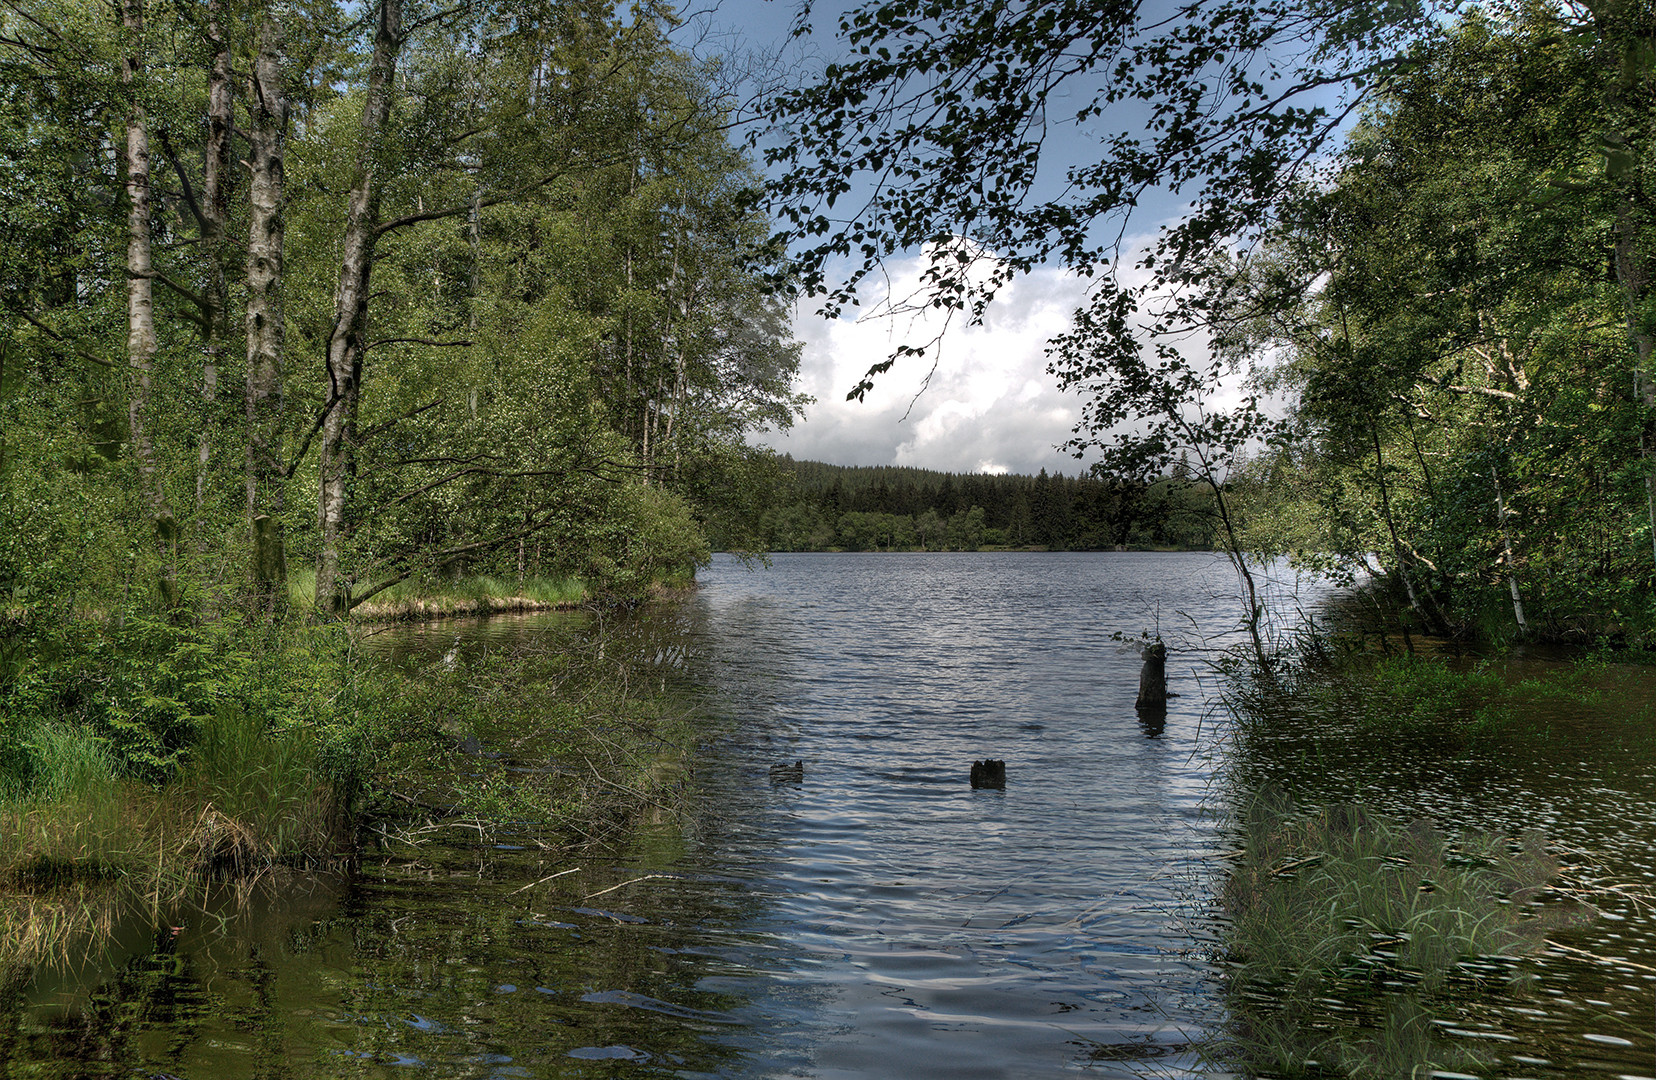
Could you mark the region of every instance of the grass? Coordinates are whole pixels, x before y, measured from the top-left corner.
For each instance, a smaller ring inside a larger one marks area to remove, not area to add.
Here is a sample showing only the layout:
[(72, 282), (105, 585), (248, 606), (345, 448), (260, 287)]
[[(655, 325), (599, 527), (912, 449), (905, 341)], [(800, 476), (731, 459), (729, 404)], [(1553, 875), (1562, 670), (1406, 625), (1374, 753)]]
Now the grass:
[(313, 739), (304, 729), (278, 731), (238, 710), (228, 708), (206, 722), (177, 776), (161, 786), (123, 774), (103, 739), (85, 727), (51, 720), (18, 725), (13, 752), (0, 776), (0, 968), (72, 959), (67, 952), (77, 942), (106, 935), (121, 911), (172, 906), (203, 877), (249, 878), (295, 860), (309, 863), (336, 850), (346, 837), (346, 824), (333, 787), (318, 769)]
[(1534, 948), (1552, 923), (1530, 907), (1559, 869), (1537, 833), (1514, 840), (1472, 831), (1451, 838), (1422, 820), (1406, 824), (1346, 803), (1300, 814), (1288, 802), (1261, 799), (1242, 821), (1243, 849), (1221, 898), (1231, 926), (1230, 948), (1250, 978), (1306, 992), (1335, 979), (1397, 979), (1434, 989), (1468, 958), (1515, 956)]
[[(371, 621), (392, 621), (577, 607), (589, 598), (586, 584), (574, 577), (501, 577), (478, 575), (454, 579), (411, 579), (388, 588), (354, 609), (356, 618)], [(315, 593), (315, 571), (298, 569), (288, 575), (289, 602), (301, 610), (313, 605)]]
[(1224, 1056), (1258, 1074), (1387, 1077), (1422, 1075), (1433, 1068), (1464, 1072), (1480, 1066), (1475, 1054), (1439, 1039), (1425, 1002), (1451, 980), (1522, 979), (1516, 959), (1541, 948), (1550, 929), (1591, 916), (1585, 904), (1543, 902), (1559, 869), (1539, 833), (1510, 838), (1480, 832), (1444, 833), (1425, 821), (1401, 822), (1346, 803), (1301, 811), (1279, 794), (1257, 799), (1237, 823), (1241, 846), (1221, 895), (1224, 944), (1232, 972), (1228, 991), (1235, 1021)]

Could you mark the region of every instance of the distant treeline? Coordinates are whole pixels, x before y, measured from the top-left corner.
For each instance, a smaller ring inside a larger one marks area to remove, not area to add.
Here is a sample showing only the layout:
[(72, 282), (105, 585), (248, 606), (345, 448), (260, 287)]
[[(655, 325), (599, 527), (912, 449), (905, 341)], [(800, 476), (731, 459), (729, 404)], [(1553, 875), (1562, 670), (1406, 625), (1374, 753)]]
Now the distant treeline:
[(1054, 550), (1104, 550), (1118, 548), (1208, 549), (1214, 536), (1210, 499), (1201, 488), (1179, 474), (1152, 482), (1047, 475), (959, 474), (893, 466), (847, 467), (783, 457), (783, 472), (792, 478), (780, 486), (759, 520), (759, 540), (771, 551), (976, 550), (987, 547), (1041, 547)]

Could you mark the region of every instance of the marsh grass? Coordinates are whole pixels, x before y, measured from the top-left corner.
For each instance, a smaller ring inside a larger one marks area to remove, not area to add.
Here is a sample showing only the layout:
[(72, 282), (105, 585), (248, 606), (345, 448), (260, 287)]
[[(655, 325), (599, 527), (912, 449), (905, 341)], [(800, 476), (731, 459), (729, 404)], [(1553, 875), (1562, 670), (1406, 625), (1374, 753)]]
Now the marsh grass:
[[(352, 613), (358, 618), (370, 621), (391, 621), (578, 607), (590, 597), (587, 585), (578, 578), (542, 576), (522, 578), (479, 575), (453, 579), (415, 578), (392, 586), (357, 607)], [(288, 578), (290, 604), (303, 609), (314, 603), (314, 571), (296, 569)]]
[(1425, 821), (1404, 823), (1346, 803), (1299, 813), (1283, 798), (1262, 798), (1242, 818), (1242, 850), (1221, 897), (1231, 928), (1229, 945), (1248, 978), (1305, 993), (1333, 980), (1402, 981), (1436, 989), (1467, 959), (1513, 957), (1535, 950), (1557, 921), (1580, 913), (1542, 915), (1536, 903), (1560, 868), (1536, 832), (1513, 839), (1472, 831), (1449, 837)]
[(1552, 892), (1560, 868), (1539, 832), (1511, 838), (1476, 831), (1448, 834), (1423, 821), (1401, 822), (1346, 803), (1299, 811), (1285, 796), (1270, 794), (1255, 801), (1237, 823), (1241, 846), (1221, 895), (1224, 946), (1232, 973), (1228, 990), (1235, 1019), (1227, 1055), (1253, 1070), (1284, 1075), (1413, 1076), (1434, 1068), (1467, 1071), (1481, 1064), (1473, 1052), (1439, 1039), (1424, 1003), (1450, 983), (1524, 982), (1518, 959), (1543, 948), (1549, 931), (1593, 916), (1592, 908)]
[(70, 962), (69, 950), (101, 939), (126, 912), (174, 906), (205, 877), (250, 878), (285, 863), (324, 860), (337, 849), (346, 824), (329, 780), (318, 771), (315, 741), (305, 728), (276, 730), (236, 708), (224, 708), (203, 724), (177, 776), (162, 785), (124, 775), (102, 739), (86, 727), (52, 720), (20, 725), (0, 780), (0, 968), (49, 960)]
[(1245, 657), (1227, 656), (1217, 663), (1222, 677), (1221, 707), (1233, 720), (1240, 735), (1280, 731), (1286, 717), (1312, 722), (1322, 731), (1404, 738), (1436, 737), (1458, 742), (1523, 740), (1544, 734), (1560, 718), (1590, 718), (1634, 731), (1656, 716), (1656, 701), (1643, 670), (1612, 665), (1595, 656), (1550, 666), (1519, 679), (1500, 657), (1471, 661), (1431, 654), (1378, 654), (1348, 638), (1317, 633), (1305, 636), (1282, 651), (1278, 668), (1263, 677)]

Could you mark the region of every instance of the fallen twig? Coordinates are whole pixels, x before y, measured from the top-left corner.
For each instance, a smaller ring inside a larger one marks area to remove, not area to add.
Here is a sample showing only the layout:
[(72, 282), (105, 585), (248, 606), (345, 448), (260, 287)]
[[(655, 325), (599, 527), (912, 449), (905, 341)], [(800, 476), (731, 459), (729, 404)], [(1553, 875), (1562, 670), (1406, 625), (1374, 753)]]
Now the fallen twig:
[(628, 885), (653, 879), (671, 878), (675, 875), (668, 874), (650, 874), (629, 880), (582, 897), (583, 900), (588, 900), (617, 890)]
[(507, 895), (515, 895), (534, 887), (559, 877), (578, 872), (583, 868), (576, 867), (553, 873), (539, 880), (519, 888)]

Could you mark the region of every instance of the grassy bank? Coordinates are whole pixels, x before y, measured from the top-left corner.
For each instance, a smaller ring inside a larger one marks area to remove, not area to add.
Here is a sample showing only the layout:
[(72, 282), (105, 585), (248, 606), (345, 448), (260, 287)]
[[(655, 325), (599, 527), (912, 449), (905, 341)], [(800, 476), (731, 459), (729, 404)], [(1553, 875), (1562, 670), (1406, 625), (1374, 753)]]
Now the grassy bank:
[[(503, 577), (475, 575), (452, 579), (434, 578), (410, 579), (382, 591), (352, 611), (358, 620), (381, 622), (575, 608), (591, 598), (586, 583), (575, 577)], [(307, 610), (314, 604), (315, 576), (311, 569), (292, 572), (288, 579), (289, 603), (299, 610)]]
[(366, 845), (454, 828), (483, 842), (505, 831), (547, 849), (612, 838), (644, 815), (671, 810), (689, 729), (664, 699), (665, 674), (649, 670), (648, 652), (615, 637), (534, 635), (534, 645), (490, 652), (486, 659), (407, 670), (363, 660), (360, 642), (348, 627), (184, 628), (127, 622), (120, 626), (66, 626), (38, 633), (0, 674), (0, 969), (86, 954), (122, 918), (186, 921), (215, 894), (270, 875), (348, 866)]

